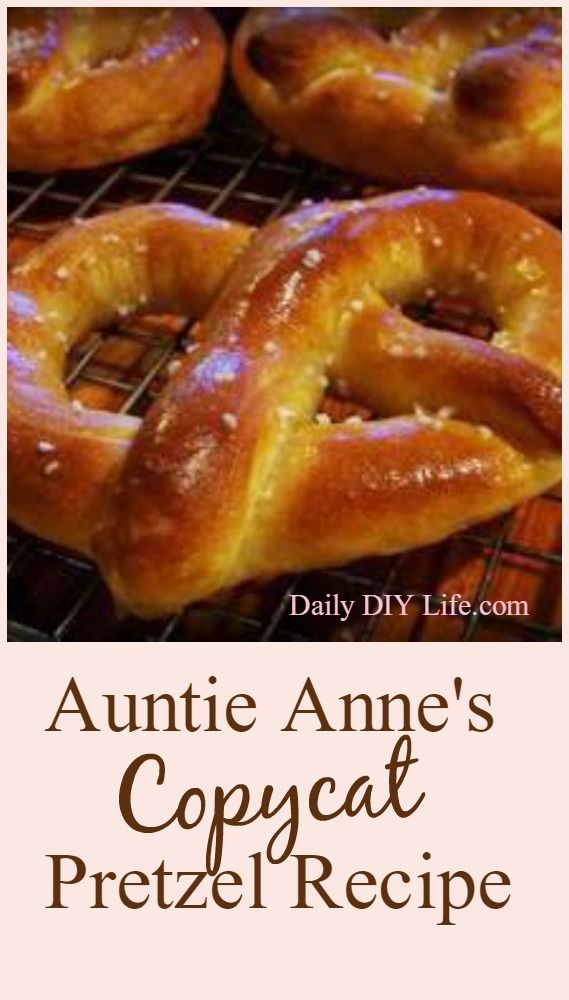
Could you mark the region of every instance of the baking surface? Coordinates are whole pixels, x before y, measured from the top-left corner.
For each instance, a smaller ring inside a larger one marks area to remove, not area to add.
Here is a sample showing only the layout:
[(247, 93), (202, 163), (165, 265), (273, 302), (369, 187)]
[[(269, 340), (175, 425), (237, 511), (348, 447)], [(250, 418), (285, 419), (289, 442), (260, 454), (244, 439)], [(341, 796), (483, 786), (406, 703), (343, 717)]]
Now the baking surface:
[[(557, 490), (527, 503), (502, 518), (475, 527), (436, 546), (393, 557), (369, 559), (347, 567), (282, 578), (263, 585), (249, 584), (164, 620), (149, 623), (130, 618), (119, 620), (96, 570), (87, 561), (10, 527), (8, 535), (10, 639), (28, 641), (175, 641), (222, 640), (255, 641), (554, 641), (560, 638), (561, 604), (561, 497)], [(119, 166), (56, 176), (10, 175), (8, 181), (9, 265), (74, 218), (87, 218), (134, 202), (178, 201), (230, 218), (258, 225), (293, 208), (300, 200), (365, 196), (378, 188), (287, 153), (264, 134), (228, 90), (207, 133), (192, 144), (171, 148)], [(162, 388), (169, 363), (191, 338), (191, 318), (152, 317), (135, 319), (115, 330), (92, 333), (70, 357), (67, 380), (71, 394), (88, 406), (142, 414)], [(334, 593), (342, 600), (357, 600), (362, 593), (415, 595), (406, 616), (357, 617), (354, 611), (345, 625), (334, 617), (291, 617), (289, 595), (295, 591), (319, 601)], [(423, 594), (443, 596), (458, 593), (474, 607), (469, 617), (422, 616)], [(452, 303), (438, 302), (433, 321), (481, 337), (489, 334), (482, 321), (474, 321)], [(528, 601), (529, 617), (482, 616), (477, 610), (481, 601)], [(329, 400), (330, 413), (344, 404)]]

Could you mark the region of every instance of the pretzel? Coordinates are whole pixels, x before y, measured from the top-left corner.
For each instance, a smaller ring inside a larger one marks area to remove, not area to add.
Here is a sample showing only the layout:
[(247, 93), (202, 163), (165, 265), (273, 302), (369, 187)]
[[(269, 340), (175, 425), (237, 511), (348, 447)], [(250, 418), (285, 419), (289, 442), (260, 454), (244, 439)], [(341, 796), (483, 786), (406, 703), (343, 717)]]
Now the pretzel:
[(266, 127), (301, 151), (342, 168), (402, 186), (423, 183), (482, 189), (519, 201), (547, 216), (560, 215), (561, 181), (561, 19), (553, 8), (431, 8), (417, 14), (417, 8), (253, 8), (244, 19), (234, 43), (233, 71), (242, 94)]
[(11, 169), (41, 171), (91, 167), (128, 158), (196, 135), (206, 123), (222, 82), (225, 53), (224, 39), (214, 20), (202, 8), (9, 8), (8, 45), (8, 164)]
[[(469, 525), (499, 513), (555, 484), (560, 476), (560, 236), (556, 230), (519, 207), (482, 194), (418, 190), (362, 202), (332, 203), (306, 208), (259, 231), (249, 245), (250, 232), (174, 206), (128, 209), (65, 232), (37, 250), (11, 282), (9, 324), (9, 510), (17, 524), (95, 557), (120, 607), (155, 617), (243, 581), (427, 545)], [(74, 409), (62, 385), (63, 360), (72, 340), (110, 322), (140, 301), (143, 308), (187, 311), (201, 315), (198, 345), (187, 356), (143, 420)], [(491, 344), (425, 326), (406, 317), (403, 307), (435, 293), (468, 298), (499, 327)], [(345, 392), (382, 417), (333, 423), (319, 410), (326, 387)]]

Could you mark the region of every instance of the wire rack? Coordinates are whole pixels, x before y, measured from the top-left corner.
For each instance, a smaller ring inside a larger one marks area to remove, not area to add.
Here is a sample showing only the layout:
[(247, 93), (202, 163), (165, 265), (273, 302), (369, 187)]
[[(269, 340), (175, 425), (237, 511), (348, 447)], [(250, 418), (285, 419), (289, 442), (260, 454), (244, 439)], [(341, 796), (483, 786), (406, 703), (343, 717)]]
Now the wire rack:
[[(561, 495), (555, 490), (502, 517), (455, 536), (441, 544), (395, 557), (369, 559), (350, 566), (283, 578), (264, 585), (250, 584), (157, 622), (118, 617), (95, 567), (83, 558), (8, 526), (8, 585), (9, 639), (13, 641), (511, 641), (556, 641), (560, 639), (561, 540)], [(197, 142), (168, 149), (116, 167), (45, 177), (13, 173), (8, 180), (9, 263), (13, 263), (72, 219), (85, 218), (131, 203), (177, 201), (251, 224), (260, 224), (293, 208), (300, 200), (358, 196), (369, 193), (369, 185), (287, 153), (263, 133), (228, 88), (210, 128)], [(161, 391), (171, 359), (184, 348), (191, 331), (190, 319), (140, 318), (112, 330), (93, 333), (70, 357), (67, 376), (69, 391), (86, 405), (141, 414)], [(319, 601), (334, 593), (359, 605), (363, 593), (412, 595), (407, 615), (351, 616), (347, 625), (334, 618), (290, 615), (290, 594), (297, 592)], [(441, 609), (444, 595), (458, 593), (473, 606), (467, 617), (423, 615), (423, 594), (432, 595), (431, 610)], [(529, 615), (510, 613), (513, 601), (527, 602)], [(481, 602), (491, 602), (497, 613), (482, 614)]]

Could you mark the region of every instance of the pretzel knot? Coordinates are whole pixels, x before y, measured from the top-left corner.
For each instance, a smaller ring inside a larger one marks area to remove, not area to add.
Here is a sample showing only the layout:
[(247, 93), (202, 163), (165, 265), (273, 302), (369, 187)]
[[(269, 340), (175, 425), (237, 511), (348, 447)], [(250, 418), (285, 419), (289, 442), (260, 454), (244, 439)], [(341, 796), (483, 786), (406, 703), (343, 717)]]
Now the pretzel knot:
[[(28, 529), (94, 556), (120, 604), (143, 615), (159, 615), (241, 581), (427, 545), (556, 484), (560, 474), (560, 238), (557, 231), (518, 207), (487, 195), (418, 190), (363, 202), (330, 203), (301, 210), (251, 236), (250, 231), (173, 205), (127, 209), (64, 232), (36, 252), (11, 281), (9, 325), (9, 504), (12, 517)], [(65, 355), (73, 340), (136, 309), (181, 311), (201, 316), (199, 341), (143, 419), (76, 409), (61, 383)], [(498, 328), (491, 343), (424, 326), (405, 315), (405, 307), (435, 292), (471, 301)], [(373, 413), (374, 419), (333, 423), (319, 411), (325, 391), (347, 392)]]
[(402, 185), (422, 182), (483, 189), (520, 201), (547, 216), (561, 213), (561, 17), (550, 8), (446, 8), (416, 12), (418, 8), (253, 8), (241, 24), (233, 50), (233, 69), (241, 92), (265, 125), (298, 149), (343, 168)]
[(225, 56), (225, 40), (213, 19), (201, 8), (10, 8), (8, 27), (8, 162), (11, 169), (41, 171), (88, 167), (120, 160), (194, 136), (205, 124), (221, 86)]

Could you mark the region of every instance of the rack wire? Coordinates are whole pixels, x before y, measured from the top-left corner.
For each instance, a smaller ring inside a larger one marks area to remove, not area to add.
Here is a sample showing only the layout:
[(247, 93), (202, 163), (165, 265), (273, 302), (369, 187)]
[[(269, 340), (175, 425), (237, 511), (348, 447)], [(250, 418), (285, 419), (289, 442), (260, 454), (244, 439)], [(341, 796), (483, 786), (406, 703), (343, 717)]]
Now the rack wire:
[[(160, 621), (146, 622), (131, 617), (119, 618), (95, 567), (83, 558), (8, 526), (9, 639), (13, 641), (400, 641), (559, 641), (561, 634), (561, 508), (559, 491), (553, 490), (507, 515), (459, 534), (438, 545), (393, 557), (363, 560), (351, 566), (278, 579), (267, 584), (249, 584)], [(13, 263), (63, 225), (132, 203), (178, 201), (248, 224), (261, 224), (307, 199), (358, 197), (369, 192), (370, 185), (288, 153), (262, 131), (228, 88), (210, 128), (198, 141), (169, 149), (111, 168), (42, 177), (13, 173), (8, 180), (9, 261)], [(191, 322), (170, 318), (137, 318), (113, 330), (94, 333), (71, 354), (66, 380), (71, 394), (87, 405), (142, 414), (161, 390), (171, 361), (190, 338)], [(347, 626), (334, 617), (291, 616), (290, 594), (301, 593), (316, 601), (334, 593), (361, 606), (361, 594), (412, 595), (407, 615), (367, 617), (353, 613)], [(458, 593), (473, 606), (468, 616), (424, 615), (424, 595), (431, 595), (430, 610), (442, 610), (445, 595)], [(482, 614), (482, 602), (526, 602), (530, 614)]]

